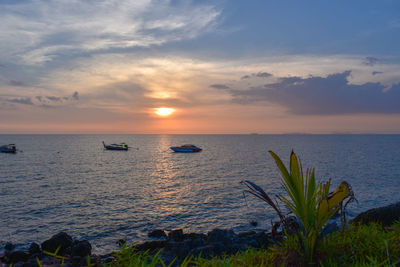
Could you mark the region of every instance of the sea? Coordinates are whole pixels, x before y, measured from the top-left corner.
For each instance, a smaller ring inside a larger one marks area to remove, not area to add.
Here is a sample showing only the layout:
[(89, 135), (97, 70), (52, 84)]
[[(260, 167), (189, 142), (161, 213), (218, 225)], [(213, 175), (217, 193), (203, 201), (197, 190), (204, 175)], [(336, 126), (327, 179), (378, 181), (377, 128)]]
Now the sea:
[[(343, 181), (347, 181), (352, 187), (358, 201), (348, 205), (347, 213), (350, 218), (365, 210), (400, 201), (400, 135), (271, 135), (249, 134), (245, 135), (0, 135), (0, 144), (15, 143), (19, 151), (15, 154), (0, 153), (0, 250), (8, 241), (22, 248), (28, 247), (31, 242), (40, 243), (63, 230), (78, 240), (88, 239), (93, 247), (93, 253), (103, 254), (118, 250), (117, 240), (123, 239), (130, 243), (146, 240), (148, 231), (159, 229), (169, 230), (181, 228), (186, 232), (197, 232), (206, 233), (215, 228), (232, 228), (235, 232), (270, 229), (270, 220), (278, 220), (277, 215), (270, 206), (246, 192), (246, 188), (240, 181), (249, 180), (259, 185), (274, 199), (283, 194), (279, 172), (268, 151), (273, 150), (287, 165), (292, 149), (302, 161), (303, 169), (315, 167), (316, 179), (322, 182), (331, 181), (333, 189)], [(199, 153), (174, 153), (169, 147), (183, 144), (195, 144), (204, 150)], [(103, 149), (102, 140), (106, 143), (127, 143), (130, 147), (129, 151), (108, 151)]]

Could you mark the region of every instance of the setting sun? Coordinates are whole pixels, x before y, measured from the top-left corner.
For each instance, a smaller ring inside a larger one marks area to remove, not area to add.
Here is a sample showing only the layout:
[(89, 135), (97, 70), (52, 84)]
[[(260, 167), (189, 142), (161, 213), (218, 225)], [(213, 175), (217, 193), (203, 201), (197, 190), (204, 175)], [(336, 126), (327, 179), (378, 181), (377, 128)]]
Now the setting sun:
[(166, 117), (170, 115), (175, 112), (175, 109), (171, 108), (155, 108), (155, 114), (156, 114), (162, 117)]

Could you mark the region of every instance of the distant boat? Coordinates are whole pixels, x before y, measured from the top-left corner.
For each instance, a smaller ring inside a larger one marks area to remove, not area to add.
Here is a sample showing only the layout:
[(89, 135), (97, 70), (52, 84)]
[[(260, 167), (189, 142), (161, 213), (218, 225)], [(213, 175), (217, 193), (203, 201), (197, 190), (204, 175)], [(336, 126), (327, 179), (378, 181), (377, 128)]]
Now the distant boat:
[(177, 147), (169, 147), (175, 152), (190, 153), (194, 152), (198, 152), (202, 151), (202, 149), (194, 145), (188, 144)]
[(16, 151), (16, 147), (15, 144), (8, 144), (10, 145), (6, 145), (0, 146), (0, 152), (7, 153), (16, 153), (17, 149)]
[(103, 145), (105, 149), (110, 150), (123, 150), (127, 151), (129, 147), (128, 146), (127, 144), (123, 143), (118, 144), (114, 144), (106, 145), (103, 140)]

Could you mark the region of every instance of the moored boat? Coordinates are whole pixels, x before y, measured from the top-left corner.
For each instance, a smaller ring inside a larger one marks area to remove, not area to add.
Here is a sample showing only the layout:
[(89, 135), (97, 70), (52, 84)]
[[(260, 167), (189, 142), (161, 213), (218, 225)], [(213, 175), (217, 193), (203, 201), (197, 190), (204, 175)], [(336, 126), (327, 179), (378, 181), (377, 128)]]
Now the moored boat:
[(0, 146), (0, 152), (7, 153), (16, 153), (17, 150), (15, 144), (8, 144), (10, 145), (6, 145)]
[(104, 141), (103, 140), (103, 145), (105, 149), (110, 150), (123, 150), (127, 151), (129, 147), (128, 146), (128, 145), (124, 143), (116, 144), (112, 144), (106, 145)]
[(174, 152), (178, 152), (187, 153), (198, 152), (202, 151), (202, 149), (194, 145), (188, 144), (177, 147), (170, 147)]

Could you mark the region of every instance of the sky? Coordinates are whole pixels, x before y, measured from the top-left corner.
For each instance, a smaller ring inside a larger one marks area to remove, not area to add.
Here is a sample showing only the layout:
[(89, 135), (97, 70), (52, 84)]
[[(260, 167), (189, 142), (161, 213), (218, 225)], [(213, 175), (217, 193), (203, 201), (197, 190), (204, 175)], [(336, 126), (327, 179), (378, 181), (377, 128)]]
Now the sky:
[(271, 134), (285, 134), (302, 133), (325, 134), (335, 133), (400, 134), (400, 0), (302, 0), (258, 0), (240, 1), (218, 0), (169, 0), (0, 0), (0, 134), (246, 134), (250, 133)]

